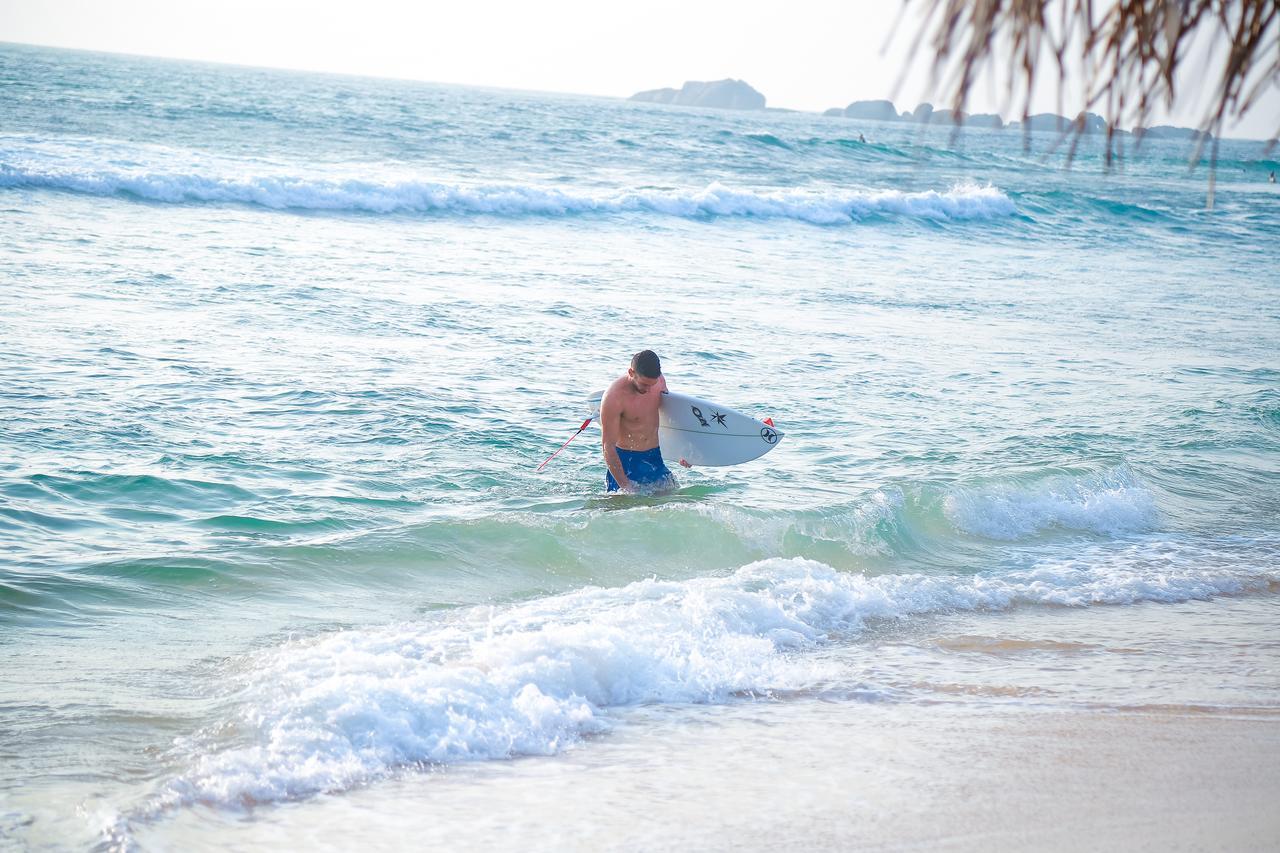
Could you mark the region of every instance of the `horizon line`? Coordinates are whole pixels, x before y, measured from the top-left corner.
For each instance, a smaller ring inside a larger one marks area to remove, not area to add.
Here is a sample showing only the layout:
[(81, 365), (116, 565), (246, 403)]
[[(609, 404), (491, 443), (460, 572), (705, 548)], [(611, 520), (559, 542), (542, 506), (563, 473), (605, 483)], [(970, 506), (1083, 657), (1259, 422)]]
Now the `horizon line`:
[[(191, 63), (252, 70), (293, 72), (346, 78), (379, 80), (480, 89), (485, 90), (631, 101), (632, 95), (622, 95), (542, 89), (529, 89), (507, 86), (459, 82), (367, 72), (338, 71), (288, 65), (255, 64), (150, 53), (138, 53), (54, 44), (0, 40), (0, 46), (10, 46), (64, 51), (120, 57)], [(731, 113), (749, 114), (754, 112), (783, 111), (822, 117), (831, 109), (845, 109), (853, 103), (885, 101), (898, 111), (897, 105), (891, 98), (875, 98), (852, 101), (844, 107), (830, 107), (823, 111), (789, 107), (768, 105), (768, 97), (761, 92), (766, 99), (766, 106), (759, 110), (722, 110)], [(1034, 116), (1053, 115), (1071, 123), (1076, 119), (1050, 112), (1030, 113), (1008, 121), (1000, 112), (981, 113), (971, 112), (965, 115), (996, 115), (1005, 125), (1004, 129)], [(1275, 144), (1280, 137), (1237, 137), (1220, 136), (1215, 138), (1230, 141)], [(1201, 129), (1171, 125), (1155, 125), (1143, 129), (1149, 130), (1153, 127), (1172, 127), (1197, 133), (1209, 133)], [(758, 90), (741, 78), (727, 77), (723, 80), (736, 80)], [(1135, 131), (1116, 128), (1116, 132), (1138, 135)], [(878, 119), (855, 119), (859, 121), (885, 122), (890, 120)], [(964, 130), (966, 126), (951, 124), (952, 130)], [(892, 121), (918, 123), (900, 117)], [(1106, 118), (1082, 109), (1078, 115), (1093, 114)], [(929, 101), (922, 101), (917, 107), (925, 105), (933, 106)], [(939, 107), (940, 110), (952, 111), (950, 107)], [(689, 82), (719, 82), (715, 81), (684, 81)], [(967, 128), (988, 130), (993, 128)], [(939, 129), (948, 126), (939, 124)]]

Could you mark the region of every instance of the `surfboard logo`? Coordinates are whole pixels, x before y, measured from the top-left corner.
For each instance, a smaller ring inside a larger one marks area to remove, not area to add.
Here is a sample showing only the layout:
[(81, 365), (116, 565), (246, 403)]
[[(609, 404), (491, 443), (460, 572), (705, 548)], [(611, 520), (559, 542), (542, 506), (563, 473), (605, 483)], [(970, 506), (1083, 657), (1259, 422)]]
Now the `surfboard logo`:
[(727, 425), (725, 420), (728, 415), (717, 412), (713, 412), (712, 416), (712, 420), (713, 420), (723, 427), (727, 429)]
[(767, 443), (771, 445), (776, 443), (778, 439), (778, 435), (776, 431), (768, 427), (763, 427), (760, 431), (761, 438)]
[(691, 411), (698, 420), (702, 427), (709, 427), (709, 422), (704, 417), (699, 407), (695, 406), (691, 406)]

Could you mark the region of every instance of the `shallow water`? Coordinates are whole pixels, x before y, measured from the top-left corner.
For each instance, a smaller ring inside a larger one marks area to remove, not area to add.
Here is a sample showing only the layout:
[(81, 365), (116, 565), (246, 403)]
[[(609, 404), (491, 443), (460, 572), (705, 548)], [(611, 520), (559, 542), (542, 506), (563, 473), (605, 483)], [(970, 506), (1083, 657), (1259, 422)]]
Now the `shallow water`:
[[(676, 768), (682, 753), (643, 733), (669, 725), (685, 744), (707, 718), (772, 719), (791, 703), (834, 702), (845, 713), (952, 703), (1064, 709), (1170, 707), (1271, 715), (1280, 705), (1274, 630), (1280, 581), (1279, 193), (1264, 178), (1278, 164), (1255, 143), (1223, 142), (1214, 210), (1205, 210), (1206, 175), (1176, 143), (1152, 143), (1107, 173), (1088, 139), (1068, 170), (1052, 137), (917, 130), (783, 113), (735, 114), (582, 98), (244, 69), (0, 46), (0, 71), (0, 525), (0, 835), (30, 846), (213, 844), (228, 822), (275, 831), (343, 797), (378, 815), (407, 783), (467, 785), (472, 762), (499, 778), (569, 753)], [(597, 433), (585, 433), (540, 474), (534, 469), (581, 424), (587, 399), (644, 346), (661, 353), (670, 385), (775, 420), (787, 437), (768, 457), (742, 467), (686, 471), (672, 496), (605, 497)], [(1128, 637), (1195, 637), (1136, 648)], [(610, 739), (656, 751), (640, 760)]]

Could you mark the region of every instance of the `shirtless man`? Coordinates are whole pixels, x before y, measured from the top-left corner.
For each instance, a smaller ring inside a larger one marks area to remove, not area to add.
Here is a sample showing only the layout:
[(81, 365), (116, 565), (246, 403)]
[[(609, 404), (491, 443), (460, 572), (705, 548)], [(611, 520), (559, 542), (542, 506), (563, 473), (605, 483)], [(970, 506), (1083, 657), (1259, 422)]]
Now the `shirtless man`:
[[(603, 455), (607, 467), (606, 482), (608, 491), (634, 492), (637, 487), (652, 487), (668, 484), (674, 479), (662, 460), (659, 446), (658, 431), (661, 396), (667, 389), (658, 356), (649, 349), (634, 355), (627, 373), (612, 383), (601, 400), (600, 418), (603, 434)], [(681, 464), (689, 468), (688, 463), (682, 459)]]

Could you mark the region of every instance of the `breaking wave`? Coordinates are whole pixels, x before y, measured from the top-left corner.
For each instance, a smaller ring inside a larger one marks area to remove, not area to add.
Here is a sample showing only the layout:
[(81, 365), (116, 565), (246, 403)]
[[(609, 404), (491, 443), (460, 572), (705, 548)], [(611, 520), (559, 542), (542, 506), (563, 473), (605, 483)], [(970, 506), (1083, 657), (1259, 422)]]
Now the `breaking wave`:
[(332, 634), (267, 649), (241, 662), (240, 716), (186, 742), (190, 771), (167, 784), (156, 809), (197, 802), (239, 807), (349, 789), (406, 767), (556, 753), (588, 734), (609, 730), (611, 709), (649, 703), (724, 703), (737, 697), (815, 688), (838, 673), (809, 650), (857, 633), (872, 622), (950, 611), (999, 610), (1028, 605), (1083, 606), (1182, 601), (1277, 588), (1280, 578), (1264, 562), (1195, 545), (1136, 543), (1067, 560), (1053, 559), (1018, 572), (972, 576), (904, 574), (869, 577), (806, 559), (770, 559), (748, 564), (725, 576), (679, 581), (648, 580), (613, 589), (592, 588), (503, 607), (468, 608), (424, 622)]
[(101, 155), (94, 146), (87, 153), (21, 145), (0, 149), (0, 187), (49, 189), (99, 196), (120, 196), (168, 204), (244, 204), (279, 210), (351, 212), (378, 214), (490, 215), (507, 217), (640, 213), (695, 219), (726, 217), (796, 220), (819, 225), (849, 224), (879, 217), (900, 217), (940, 221), (976, 220), (1010, 216), (1016, 211), (1013, 203), (998, 187), (958, 184), (945, 191), (905, 192), (893, 189), (777, 189), (732, 187), (716, 182), (701, 188), (616, 187), (571, 189), (535, 183), (434, 180), (373, 164), (365, 167), (375, 174), (314, 172), (272, 165), (210, 160), (189, 155), (148, 157), (149, 162), (137, 163), (110, 149)]
[(994, 539), (1016, 540), (1054, 529), (1114, 535), (1143, 531), (1153, 527), (1158, 517), (1155, 496), (1127, 466), (1119, 466), (1095, 474), (1046, 476), (1024, 482), (1004, 481), (976, 487), (956, 487), (944, 500), (944, 511), (954, 525), (965, 532)]

